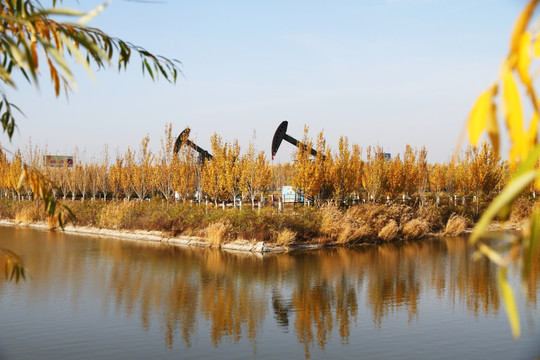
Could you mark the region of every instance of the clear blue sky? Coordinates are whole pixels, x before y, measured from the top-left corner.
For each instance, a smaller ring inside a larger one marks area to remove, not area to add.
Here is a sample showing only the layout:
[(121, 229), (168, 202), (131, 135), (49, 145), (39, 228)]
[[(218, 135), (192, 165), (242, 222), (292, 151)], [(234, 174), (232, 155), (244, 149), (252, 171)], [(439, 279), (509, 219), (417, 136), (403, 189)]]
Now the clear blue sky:
[[(183, 74), (175, 85), (143, 77), (137, 58), (128, 71), (119, 73), (112, 69), (97, 71), (95, 84), (80, 67), (76, 75), (78, 89), (68, 99), (53, 97), (45, 70), (40, 91), (22, 83), (16, 91), (9, 90), (9, 96), (26, 114), (18, 121), (19, 131), (9, 145), (4, 134), (2, 143), (11, 149), (25, 147), (31, 137), (32, 144), (47, 145), (49, 153), (71, 154), (77, 145), (89, 157), (98, 157), (106, 143), (113, 158), (117, 148), (123, 153), (129, 145), (137, 150), (142, 138), (148, 133), (153, 151), (158, 152), (165, 124), (172, 122), (176, 135), (189, 125), (195, 140), (202, 148), (210, 148), (210, 136), (215, 132), (230, 141), (237, 139), (244, 150), (256, 131), (256, 147), (270, 155), (270, 143), (275, 129), (282, 120), (289, 120), (289, 134), (301, 139), (304, 124), (309, 125), (312, 137), (323, 129), (328, 144), (335, 150), (340, 135), (365, 148), (369, 145), (380, 145), (393, 154), (403, 151), (406, 144), (427, 148), (430, 161), (447, 161), (455, 147), (461, 129), (478, 94), (495, 80), (501, 62), (507, 51), (511, 29), (525, 1), (495, 0), (259, 1), (193, 1), (165, 0), (154, 4), (116, 0), (89, 24), (159, 54), (181, 61)], [(78, 2), (65, 0), (64, 6), (90, 10), (103, 1), (84, 0)], [(283, 143), (275, 161), (289, 161), (293, 147)]]

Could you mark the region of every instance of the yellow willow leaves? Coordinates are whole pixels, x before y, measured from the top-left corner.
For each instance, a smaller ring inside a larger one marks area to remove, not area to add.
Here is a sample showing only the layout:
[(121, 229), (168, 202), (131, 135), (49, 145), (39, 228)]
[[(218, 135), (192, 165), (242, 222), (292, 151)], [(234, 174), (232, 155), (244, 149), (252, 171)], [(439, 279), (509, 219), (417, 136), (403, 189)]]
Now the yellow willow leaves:
[(520, 338), (520, 323), (519, 316), (515, 299), (514, 293), (511, 286), (509, 285), (506, 274), (507, 274), (507, 267), (505, 266), (499, 269), (497, 278), (500, 286), (504, 301), (505, 307), (507, 312), (510, 325), (514, 338)]
[(531, 42), (532, 36), (530, 32), (524, 32), (520, 38), (519, 49), (517, 61), (517, 70), (522, 82), (530, 89), (532, 85), (532, 81), (529, 75), (529, 67), (531, 63)]
[(469, 139), (472, 144), (477, 144), (484, 129), (487, 130), (490, 139), (494, 146), (494, 148), (498, 153), (499, 145), (499, 138), (496, 114), (496, 107), (494, 101), (494, 97), (496, 96), (498, 89), (497, 85), (493, 85), (491, 88), (482, 93), (476, 102), (470, 115), (468, 121)]
[(518, 53), (522, 36), (526, 29), (528, 25), (533, 14), (534, 10), (536, 6), (540, 0), (531, 0), (527, 5), (520, 15), (518, 19), (514, 28), (511, 40), (510, 49), (510, 54), (514, 54)]
[(16, 283), (21, 279), (25, 280), (26, 278), (25, 271), (27, 271), (24, 265), (23, 259), (18, 255), (10, 250), (0, 247), (0, 251), (5, 259), (4, 264), (5, 262), (4, 269), (6, 279), (13, 280), (14, 278)]
[(518, 158), (523, 159), (527, 157), (529, 149), (528, 143), (525, 139), (523, 112), (519, 91), (514, 77), (510, 68), (506, 66), (503, 70), (502, 78), (503, 84), (503, 109), (507, 126), (512, 144), (510, 155), (511, 160), (514, 161)]
[(532, 117), (527, 135), (527, 140), (529, 145), (529, 149), (531, 149), (532, 150), (535, 146), (537, 141), (538, 135), (538, 128), (539, 116), (538, 112), (535, 112)]
[[(536, 186), (540, 185), (540, 174), (537, 166), (540, 155), (540, 147), (536, 145), (538, 134), (539, 108), (532, 78), (538, 74), (531, 76), (529, 71), (532, 60), (531, 51), (537, 59), (540, 55), (540, 36), (537, 32), (534, 41), (531, 32), (527, 31), (533, 15), (540, 0), (530, 0), (520, 15), (516, 23), (512, 34), (509, 54), (503, 63), (501, 70), (502, 96), (500, 100), (511, 144), (509, 155), (512, 168), (518, 160), (521, 163), (514, 172), (513, 177), (505, 186), (501, 193), (495, 198), (476, 225), (469, 243), (474, 244), (487, 230), (488, 226), (496, 216), (506, 214), (518, 196), (534, 182)], [(468, 120), (469, 132), (469, 138), (475, 146), (483, 130), (487, 130), (497, 151), (499, 133), (497, 129), (496, 113), (490, 110), (490, 106), (495, 107), (495, 92), (488, 90), (479, 97)], [(512, 289), (506, 279), (507, 266), (496, 250), (482, 244), (478, 247), (481, 253), (499, 266), (498, 278), (513, 336), (519, 338), (519, 317)], [(531, 110), (533, 115), (527, 131), (524, 119), (524, 111), (520, 95), (520, 88), (524, 89), (529, 99), (526, 110)], [(534, 231), (534, 235), (523, 234), (521, 247), (526, 247), (526, 242), (538, 242), (539, 233)], [(489, 133), (489, 126), (494, 122), (495, 134)], [(516, 82), (514, 71), (519, 75), (520, 84)], [(497, 138), (497, 142), (493, 142), (494, 134)]]
[(19, 179), (18, 188), (22, 187), (24, 182), (28, 182), (33, 193), (38, 195), (42, 198), (45, 198), (47, 189), (43, 181), (42, 176), (28, 167), (26, 164), (23, 164), (23, 170)]
[[(540, 56), (540, 36), (537, 34), (533, 42), (533, 35), (527, 29), (535, 8), (540, 0), (532, 0), (527, 5), (516, 22), (512, 35), (509, 53), (503, 64), (501, 71), (502, 99), (502, 108), (512, 144), (510, 151), (511, 161), (524, 160), (537, 141), (538, 123), (538, 106), (531, 76), (529, 71), (532, 60), (532, 52), (536, 58)], [(468, 119), (469, 140), (474, 146), (478, 143), (483, 131), (487, 131), (496, 153), (499, 148), (499, 132), (497, 121), (495, 99), (499, 86), (495, 84), (479, 96)], [(525, 128), (523, 110), (518, 84), (514, 76), (514, 70), (518, 74), (521, 82), (530, 98), (534, 116), (528, 132)]]
[(75, 217), (72, 211), (66, 206), (62, 205), (62, 209), (57, 209), (58, 203), (52, 195), (51, 190), (52, 186), (51, 181), (44, 176), (38, 171), (30, 167), (23, 163), (22, 166), (22, 171), (17, 188), (20, 189), (24, 183), (29, 184), (32, 193), (38, 196), (43, 200), (45, 208), (49, 218), (49, 223), (51, 227), (56, 227), (58, 224), (63, 230), (64, 224), (64, 218), (67, 216), (73, 220)]

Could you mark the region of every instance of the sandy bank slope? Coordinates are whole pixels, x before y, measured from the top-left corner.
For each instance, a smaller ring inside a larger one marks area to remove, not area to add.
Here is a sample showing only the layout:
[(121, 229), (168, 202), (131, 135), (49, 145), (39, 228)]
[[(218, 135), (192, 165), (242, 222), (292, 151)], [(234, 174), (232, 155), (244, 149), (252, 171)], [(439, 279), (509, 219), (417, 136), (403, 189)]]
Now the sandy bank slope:
[[(169, 237), (158, 231), (133, 231), (104, 229), (89, 227), (77, 227), (69, 225), (64, 228), (65, 232), (71, 234), (78, 234), (101, 237), (110, 237), (138, 241), (160, 242), (173, 245), (191, 247), (210, 247), (209, 243), (205, 238), (199, 237), (189, 236)], [(279, 252), (286, 252), (291, 250), (310, 249), (316, 249), (323, 246), (315, 244), (305, 245), (299, 245), (288, 247), (271, 245), (261, 241), (236, 240), (222, 245), (220, 249), (232, 251), (240, 251), (256, 253)], [(60, 230), (52, 230), (45, 224), (31, 223), (33, 224), (17, 223), (12, 221), (0, 220), (0, 226), (22, 227), (48, 231), (62, 231)]]

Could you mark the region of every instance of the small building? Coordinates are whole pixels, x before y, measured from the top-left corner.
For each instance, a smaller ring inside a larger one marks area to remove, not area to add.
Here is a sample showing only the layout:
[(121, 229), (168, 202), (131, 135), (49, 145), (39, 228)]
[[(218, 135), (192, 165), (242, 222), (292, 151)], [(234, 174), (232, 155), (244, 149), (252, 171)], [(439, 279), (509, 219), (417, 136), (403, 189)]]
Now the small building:
[(282, 198), (284, 203), (303, 203), (304, 199), (300, 191), (295, 190), (292, 186), (283, 186), (282, 189)]

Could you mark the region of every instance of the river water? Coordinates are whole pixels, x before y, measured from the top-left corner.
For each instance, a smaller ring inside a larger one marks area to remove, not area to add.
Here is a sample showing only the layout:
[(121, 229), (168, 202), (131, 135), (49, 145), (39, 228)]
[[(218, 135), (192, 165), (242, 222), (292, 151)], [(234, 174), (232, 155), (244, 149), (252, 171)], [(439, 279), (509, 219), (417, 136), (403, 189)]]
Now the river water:
[(263, 256), (206, 249), (181, 248), (167, 245), (4, 227), (0, 227), (0, 246), (22, 254), (30, 274), (24, 282), (7, 282), (0, 276), (0, 359), (206, 359), (210, 358), (231, 359), (327, 358), (352, 359), (534, 359), (540, 357), (540, 316), (538, 306), (540, 266), (535, 267), (529, 291), (520, 291), (517, 265), (511, 268), (512, 282), (517, 290), (522, 336), (518, 341), (512, 339), (503, 303), (496, 284), (496, 268), (486, 260), (472, 260), (472, 252), (461, 237), (352, 248), (343, 248)]

